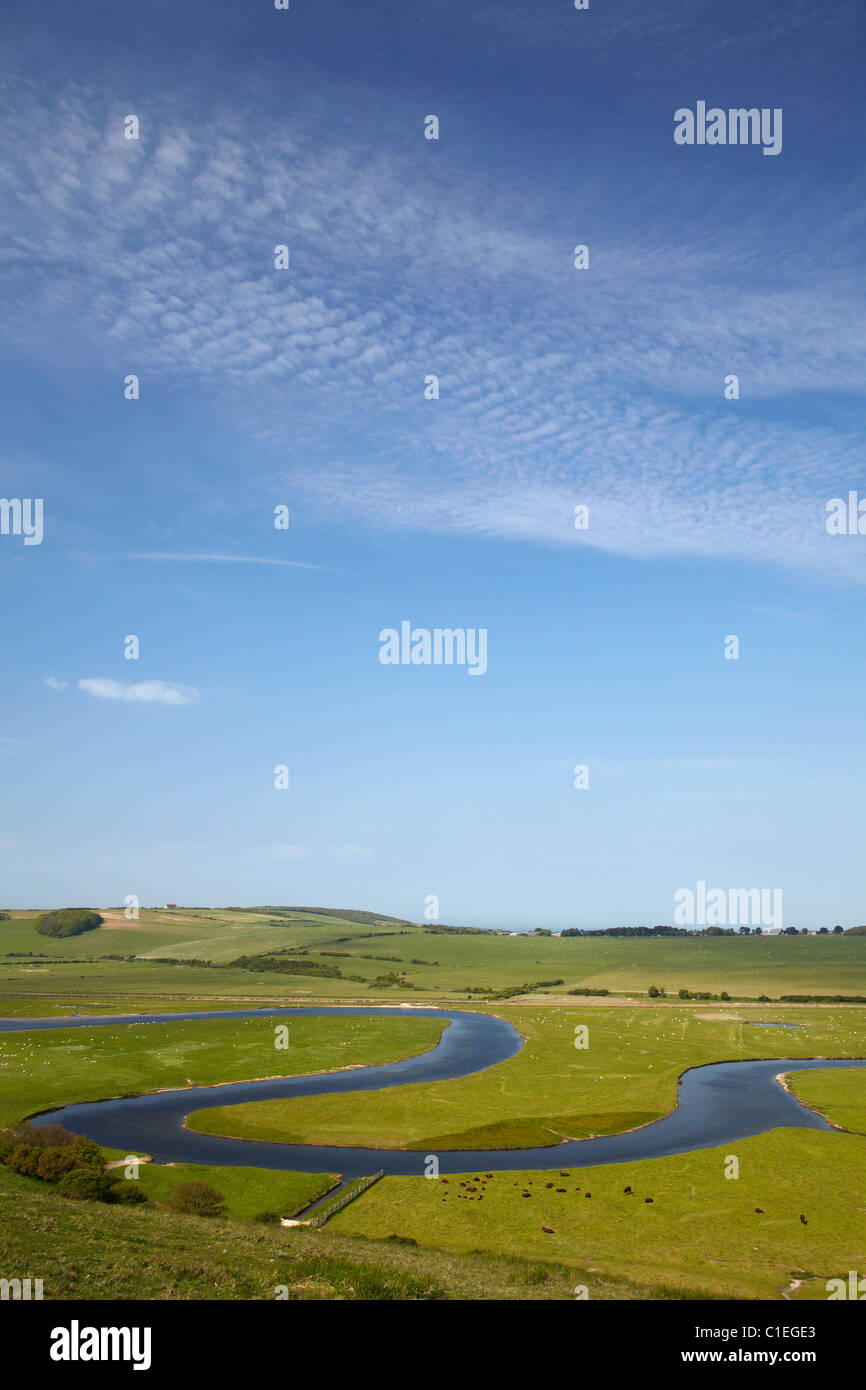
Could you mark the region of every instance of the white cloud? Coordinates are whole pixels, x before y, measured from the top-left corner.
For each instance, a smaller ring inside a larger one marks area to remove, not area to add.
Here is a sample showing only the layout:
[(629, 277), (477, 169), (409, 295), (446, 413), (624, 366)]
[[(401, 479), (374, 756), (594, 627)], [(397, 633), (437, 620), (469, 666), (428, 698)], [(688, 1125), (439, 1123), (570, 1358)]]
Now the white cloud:
[(351, 844), (336, 846), (331, 849), (331, 857), (340, 860), (356, 860), (369, 859), (374, 857), (374, 852), (372, 849)]
[(44, 680), (44, 684), (51, 689), (56, 691), (60, 691), (66, 688), (68, 683), (66, 682), (62, 682), (52, 675), (45, 678)]
[(78, 688), (98, 698), (136, 703), (155, 703), (173, 706), (189, 705), (199, 698), (200, 693), (196, 688), (157, 680), (152, 680), (133, 683), (125, 683), (105, 678), (96, 677), (79, 679)]
[(255, 853), (267, 859), (283, 862), (294, 862), (311, 857), (316, 851), (302, 846), (283, 844), (271, 844), (256, 847)]
[(297, 561), (259, 556), (245, 556), (225, 554), (166, 552), (127, 555), (122, 558), (136, 560), (172, 562), (170, 561), (205, 563), (238, 563), (293, 567), (321, 571), (324, 567)]
[[(311, 513), (356, 517), (378, 529), (425, 530), (594, 548), (637, 558), (698, 556), (774, 564), (854, 582), (866, 579), (866, 549), (826, 536), (824, 502), (862, 484), (862, 438), (853, 406), (831, 416), (826, 402), (862, 392), (866, 326), (859, 309), (857, 194), (840, 183), (810, 199), (807, 187), (756, 200), (751, 183), (725, 182), (725, 218), (719, 222), (716, 166), (707, 162), (691, 174), (688, 204), (644, 170), (623, 199), (631, 165), (582, 177), (579, 221), (593, 229), (590, 272), (573, 271), (574, 209), (551, 182), (519, 169), (494, 139), (484, 169), (449, 168), (405, 148), (400, 132), (284, 123), (263, 142), (245, 114), (195, 102), (191, 113), (164, 96), (148, 98), (148, 138), (132, 148), (93, 92), (68, 88), (46, 110), (24, 89), (11, 92), (1, 135), (9, 157), (8, 302), (28, 306), (16, 330), (35, 353), (74, 320), (92, 359), (115, 365), (133, 356), (157, 389), (216, 391), (259, 451), (243, 460), (243, 483), (272, 497), (276, 477), (306, 490)], [(300, 563), (205, 552), (138, 557), (206, 563)], [(62, 283), (42, 251), (55, 242), (65, 247)], [(273, 271), (273, 244), (291, 245), (292, 270)], [(723, 379), (731, 371), (741, 376), (741, 401), (723, 400)], [(573, 507), (590, 505), (590, 530), (574, 532)], [(422, 399), (427, 373), (440, 375), (440, 401)]]

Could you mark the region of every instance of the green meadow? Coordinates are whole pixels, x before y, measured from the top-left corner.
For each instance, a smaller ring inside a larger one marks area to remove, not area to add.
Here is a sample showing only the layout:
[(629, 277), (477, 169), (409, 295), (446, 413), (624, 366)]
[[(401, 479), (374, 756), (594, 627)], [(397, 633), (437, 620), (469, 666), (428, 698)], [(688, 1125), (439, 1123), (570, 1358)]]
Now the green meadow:
[[(290, 1017), (282, 1019), (209, 1020), (67, 1029), (0, 1034), (0, 1125), (9, 1125), (27, 1115), (67, 1103), (102, 1099), (123, 1095), (277, 1076), (310, 1073), (398, 1060), (435, 1046), (444, 1025), (433, 1019), (343, 1017), (339, 1019)], [(275, 1029), (285, 1021), (288, 1027), (288, 1049), (277, 1049)]]
[[(627, 1009), (595, 1007), (574, 1010), (513, 1007), (503, 1011), (526, 1041), (519, 1055), (481, 1073), (448, 1082), (418, 1084), (344, 1096), (317, 1096), (259, 1102), (195, 1112), (188, 1121), (191, 1128), (239, 1137), (294, 1142), (438, 1150), (484, 1147), (527, 1147), (621, 1131), (643, 1125), (669, 1112), (675, 1106), (678, 1076), (687, 1068), (716, 1061), (780, 1056), (866, 1058), (866, 1010), (822, 1008), (762, 1009), (756, 1018), (800, 1024), (795, 1030), (767, 1028), (736, 1019), (736, 1009), (654, 1008)], [(588, 1028), (587, 1048), (575, 1048), (575, 1028)]]
[[(676, 1291), (677, 1296), (744, 1299), (827, 1298), (826, 1281), (863, 1268), (866, 1238), (866, 1137), (799, 1129), (785, 1129), (737, 1142), (731, 1146), (629, 1164), (523, 1173), (470, 1174), (443, 1179), (385, 1178), (328, 1223), (336, 1234), (385, 1241), (393, 1237), (456, 1254), (485, 1250), (497, 1256), (580, 1264), (593, 1276)], [(731, 1155), (739, 1160), (739, 1178), (725, 1178)]]
[(215, 1165), (141, 1163), (138, 1168), (138, 1177), (123, 1180), (136, 1182), (152, 1201), (165, 1205), (177, 1184), (193, 1180), (204, 1182), (223, 1194), (227, 1217), (248, 1220), (263, 1212), (270, 1212), (289, 1219), (330, 1190), (338, 1181), (337, 1175), (316, 1175), (246, 1167), (226, 1167)]
[(786, 1080), (790, 1090), (805, 1104), (818, 1111), (834, 1125), (843, 1130), (866, 1134), (866, 1073), (815, 1069), (814, 1071), (790, 1074)]
[[(213, 1020), (0, 1035), (0, 1126), (73, 1101), (390, 1062), (435, 1047), (443, 1025), (432, 1018), (299, 1018), (291, 1010), (304, 1002), (431, 1003), (491, 1011), (511, 1020), (525, 1041), (520, 1055), (472, 1077), (345, 1096), (309, 1097), (198, 1111), (189, 1123), (203, 1131), (267, 1140), (423, 1150), (551, 1145), (550, 1172), (441, 1179), (385, 1178), (317, 1231), (253, 1224), (261, 1210), (291, 1216), (331, 1188), (338, 1175), (312, 1176), (251, 1168), (142, 1164), (138, 1181), (151, 1200), (136, 1209), (64, 1200), (54, 1188), (0, 1167), (0, 1265), (40, 1271), (52, 1298), (272, 1298), (278, 1285), (293, 1299), (572, 1299), (585, 1286), (591, 1299), (676, 1298), (825, 1299), (827, 1281), (866, 1264), (866, 1070), (790, 1074), (790, 1089), (838, 1127), (830, 1131), (782, 1129), (721, 1149), (560, 1174), (555, 1146), (562, 1138), (619, 1132), (657, 1119), (676, 1104), (677, 1078), (687, 1068), (720, 1060), (771, 1057), (866, 1058), (866, 1005), (780, 1004), (781, 994), (866, 994), (866, 936), (671, 939), (515, 937), (438, 932), (357, 912), (203, 909), (143, 911), (135, 923), (108, 909), (104, 926), (73, 938), (42, 937), (30, 912), (0, 923), (0, 1016), (31, 1018), (81, 1013), (128, 1014), (285, 1004), (290, 1047), (275, 1048), (279, 1019)], [(215, 1221), (176, 1213), (165, 1206), (175, 1185), (194, 1177), (224, 1193), (228, 1216)], [(274, 955), (293, 973), (229, 966), (237, 957)], [(713, 1001), (682, 1002), (678, 989), (711, 992)], [(791, 1030), (761, 1026), (772, 1021), (798, 1024)], [(610, 990), (589, 1000), (569, 992)], [(669, 997), (650, 1001), (651, 984)], [(740, 1176), (725, 1177), (734, 1156)]]
[[(69, 996), (147, 998), (155, 995), (202, 998), (425, 998), (443, 1002), (481, 998), (486, 993), (537, 985), (552, 999), (576, 988), (605, 989), (622, 996), (645, 995), (652, 984), (673, 996), (682, 988), (754, 999), (800, 993), (866, 995), (866, 936), (651, 938), (567, 938), (449, 933), (411, 924), (346, 920), (336, 915), (196, 909), (142, 912), (136, 923), (105, 909), (106, 923), (95, 931), (64, 939), (39, 936), (33, 914), (0, 923), (0, 1010), (4, 995), (48, 999), (62, 991)], [(291, 953), (299, 970), (311, 965), (312, 975), (263, 973), (228, 966), (234, 958), (272, 953)], [(341, 972), (328, 979), (314, 973), (322, 965)], [(162, 963), (167, 960), (202, 962), (196, 966)]]
[(596, 1300), (625, 1300), (664, 1297), (664, 1290), (591, 1275), (579, 1264), (496, 1257), (484, 1252), (456, 1255), (397, 1242), (341, 1237), (329, 1225), (321, 1230), (273, 1228), (235, 1219), (209, 1220), (177, 1213), (151, 1203), (134, 1208), (65, 1201), (53, 1188), (0, 1167), (0, 1254), (3, 1269), (43, 1278), (45, 1300), (269, 1300), (307, 1301), (572, 1300), (577, 1283), (587, 1283)]

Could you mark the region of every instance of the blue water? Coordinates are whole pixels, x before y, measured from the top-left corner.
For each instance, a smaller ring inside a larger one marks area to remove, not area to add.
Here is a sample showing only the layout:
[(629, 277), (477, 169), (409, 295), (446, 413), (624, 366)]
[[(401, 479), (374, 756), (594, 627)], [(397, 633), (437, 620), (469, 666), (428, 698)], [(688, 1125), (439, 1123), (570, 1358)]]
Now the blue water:
[[(51, 1113), (51, 1119), (106, 1146), (151, 1155), (156, 1162), (180, 1162), (361, 1175), (381, 1169), (388, 1175), (419, 1175), (425, 1171), (425, 1153), (398, 1150), (279, 1144), (199, 1134), (184, 1127), (185, 1118), (195, 1110), (259, 1100), (374, 1090), (415, 1083), (448, 1080), (483, 1071), (516, 1055), (523, 1043), (510, 1022), (491, 1016), (461, 1011), (372, 1007), (311, 1008), (234, 1010), (204, 1013), (40, 1020), (0, 1020), (0, 1031), (27, 1031), (45, 1028), (123, 1026), (204, 1018), (282, 1018), (326, 1016), (400, 1016), (444, 1019), (448, 1024), (434, 1049), (401, 1062), (320, 1075), (228, 1084), (66, 1106)], [(499, 1171), (577, 1167), (633, 1161), (726, 1144), (779, 1127), (833, 1128), (819, 1115), (805, 1107), (774, 1080), (778, 1073), (809, 1069), (865, 1066), (866, 1060), (776, 1059), (712, 1064), (687, 1070), (679, 1080), (677, 1108), (659, 1121), (630, 1132), (524, 1150), (439, 1151), (439, 1172), (449, 1174), (478, 1170)], [(566, 1114), (570, 1103), (565, 1082), (561, 1106)], [(443, 1107), (443, 1128), (447, 1127), (447, 1107)]]

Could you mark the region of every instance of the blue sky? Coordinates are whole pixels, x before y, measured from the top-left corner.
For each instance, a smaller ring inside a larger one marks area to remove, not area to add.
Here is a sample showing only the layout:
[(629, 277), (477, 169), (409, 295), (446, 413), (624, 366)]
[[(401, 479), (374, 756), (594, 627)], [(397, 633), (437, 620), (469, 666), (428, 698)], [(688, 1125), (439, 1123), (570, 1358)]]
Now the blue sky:
[[(825, 502), (866, 486), (863, 447), (863, 107), (854, 98), (862, 73), (864, 22), (860, 4), (642, 2), (594, 0), (586, 13), (552, 0), (418, 4), (293, 0), (289, 12), (219, 3), (9, 9), (2, 34), (3, 497), (45, 499), (42, 544), (3, 534), (0, 897), (9, 905), (281, 903), (359, 906), (417, 918), (435, 893), (443, 922), (554, 927), (670, 922), (680, 886), (782, 888), (786, 921), (803, 927), (863, 922), (863, 636), (866, 535), (828, 536)], [(783, 109), (783, 150), (675, 146), (674, 111), (697, 103)], [(488, 672), (474, 680), (462, 667), (382, 666), (378, 633), (401, 624), (488, 630)], [(574, 270), (574, 245), (589, 245), (590, 269)], [(140, 377), (140, 400), (124, 400), (124, 377)], [(590, 506), (589, 530), (573, 528), (575, 505)], [(273, 269), (277, 244), (290, 246), (290, 269)], [(589, 789), (573, 788), (574, 765), (590, 767)], [(123, 659), (126, 635), (140, 638), (140, 660)], [(740, 660), (724, 660), (727, 635), (740, 637)], [(140, 117), (140, 140), (123, 138), (128, 114)], [(279, 504), (291, 508), (289, 531), (272, 526)], [(427, 115), (439, 116), (440, 140), (424, 140)], [(290, 789), (274, 789), (276, 765), (289, 766)], [(723, 398), (728, 374), (739, 376), (740, 399)], [(439, 400), (424, 399), (427, 375), (440, 377)]]

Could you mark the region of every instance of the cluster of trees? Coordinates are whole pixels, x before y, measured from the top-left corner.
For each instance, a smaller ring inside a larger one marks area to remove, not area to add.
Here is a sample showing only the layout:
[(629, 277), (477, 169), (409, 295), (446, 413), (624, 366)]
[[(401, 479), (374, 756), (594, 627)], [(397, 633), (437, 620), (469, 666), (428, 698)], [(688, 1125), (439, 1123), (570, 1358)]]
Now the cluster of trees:
[[(60, 1194), (73, 1200), (88, 1200), (109, 1203), (136, 1204), (147, 1202), (148, 1198), (137, 1182), (122, 1180), (119, 1170), (105, 1168), (105, 1157), (99, 1145), (83, 1136), (73, 1134), (56, 1123), (36, 1127), (18, 1126), (0, 1135), (0, 1162), (15, 1172), (56, 1185)], [(227, 1208), (223, 1194), (205, 1183), (193, 1180), (176, 1184), (168, 1200), (168, 1206), (176, 1211), (210, 1217), (224, 1216)]]
[(146, 1195), (135, 1183), (122, 1181), (118, 1170), (106, 1170), (102, 1150), (94, 1141), (72, 1133), (55, 1123), (35, 1127), (19, 1126), (0, 1137), (0, 1161), (15, 1172), (56, 1185), (60, 1194), (66, 1198), (130, 1204), (147, 1201)]
[(366, 983), (365, 977), (355, 975), (345, 976), (337, 966), (309, 959), (302, 960), (289, 955), (253, 955), (239, 957), (227, 963), (227, 968), (237, 968), (257, 972), (268, 972), (329, 978), (343, 978), (358, 982)]
[(41, 914), (37, 918), (37, 931), (43, 935), (63, 938), (77, 935), (103, 925), (104, 919), (97, 911), (82, 909), (62, 909)]
[(703, 935), (703, 932), (697, 932), (687, 929), (664, 925), (658, 925), (651, 928), (643, 926), (633, 927), (621, 927), (593, 930), (587, 930), (576, 928), (564, 929), (561, 934), (564, 937), (606, 936), (611, 937), (646, 937), (659, 936), (663, 937)]
[[(651, 928), (643, 926), (589, 930), (574, 928), (565, 929), (561, 932), (562, 937), (594, 937), (598, 936), (619, 937), (690, 937), (752, 935), (760, 936), (764, 934), (762, 926), (743, 926), (726, 928), (715, 926), (700, 929), (680, 928), (667, 925), (657, 925)], [(807, 935), (809, 930), (792, 927), (785, 928), (782, 934), (793, 935)], [(866, 934), (866, 926), (851, 928), (847, 934)], [(832, 934), (844, 934), (841, 925), (836, 925), (832, 930)], [(826, 927), (820, 927), (818, 934), (831, 934), (831, 930)], [(549, 934), (538, 931), (537, 935)]]

